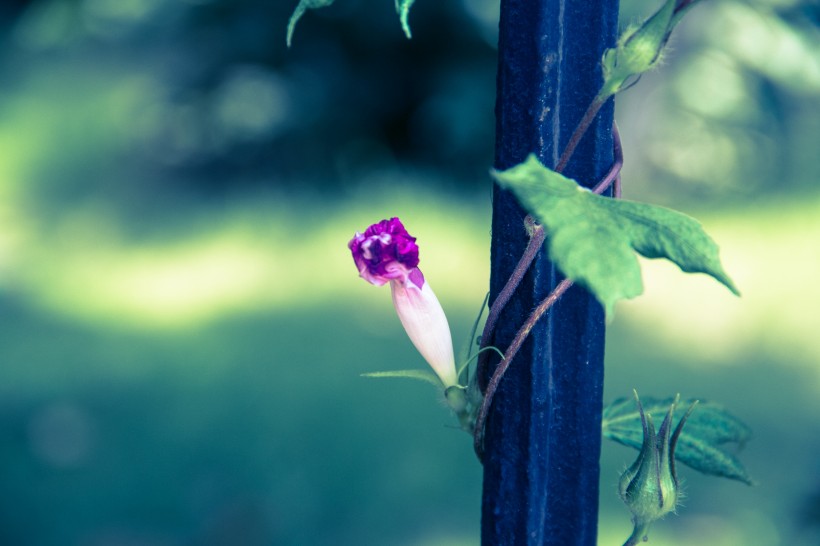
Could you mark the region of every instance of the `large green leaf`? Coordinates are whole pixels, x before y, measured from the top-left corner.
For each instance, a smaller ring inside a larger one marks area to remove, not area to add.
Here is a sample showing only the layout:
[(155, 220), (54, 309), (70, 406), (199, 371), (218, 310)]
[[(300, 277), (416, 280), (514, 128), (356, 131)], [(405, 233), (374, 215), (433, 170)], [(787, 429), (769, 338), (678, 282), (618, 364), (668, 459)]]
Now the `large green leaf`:
[(740, 294), (720, 263), (718, 247), (696, 220), (679, 212), (652, 205), (598, 196), (562, 175), (543, 166), (533, 154), (524, 162), (505, 171), (494, 171), (493, 175), (500, 185), (513, 191), (525, 208), (545, 227), (550, 258), (567, 277), (587, 287), (605, 307), (608, 315), (612, 313), (615, 301), (635, 297), (643, 292), (640, 268), (635, 252), (649, 258), (666, 258), (677, 264), (683, 271), (706, 273), (725, 285), (735, 294)]
[(335, 0), (300, 0), (291, 16), (288, 24), (286, 41), (289, 48), (291, 46), (293, 33), (296, 25), (300, 19), (308, 9), (316, 9), (328, 6), (334, 3)]
[[(738, 480), (748, 484), (753, 483), (742, 464), (732, 451), (743, 446), (751, 437), (751, 429), (716, 403), (700, 401), (695, 407), (682, 430), (675, 452), (675, 458), (690, 467), (706, 474)], [(621, 398), (611, 403), (603, 410), (602, 432), (605, 437), (639, 450), (643, 441), (643, 431), (639, 412), (633, 398)], [(641, 398), (645, 413), (650, 414), (658, 427), (674, 399)], [(673, 423), (680, 420), (694, 400), (680, 401), (673, 416)]]

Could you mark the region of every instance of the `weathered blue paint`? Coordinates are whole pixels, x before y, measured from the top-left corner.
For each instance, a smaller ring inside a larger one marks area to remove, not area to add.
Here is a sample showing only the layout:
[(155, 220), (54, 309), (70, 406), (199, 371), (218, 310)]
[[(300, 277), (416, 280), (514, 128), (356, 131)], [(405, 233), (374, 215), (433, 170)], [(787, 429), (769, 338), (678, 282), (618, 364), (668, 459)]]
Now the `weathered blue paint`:
[[(602, 307), (584, 290), (574, 286), (535, 328), (505, 376), (495, 396), (486, 427), (482, 519), (482, 544), (486, 546), (595, 546), (597, 531), (599, 466), (605, 324)], [(522, 161), (530, 153), (536, 153), (546, 165), (553, 166), (601, 83), (599, 61), (605, 48), (615, 43), (618, 0), (501, 0), (495, 168), (506, 169)], [(528, 240), (523, 224), (524, 213), (510, 193), (494, 187), (491, 298), (495, 298), (515, 266)], [(493, 344), (505, 348), (529, 312), (562, 278), (545, 256), (540, 254), (501, 317)], [(564, 173), (590, 186), (605, 174), (612, 162), (612, 103), (604, 107)]]

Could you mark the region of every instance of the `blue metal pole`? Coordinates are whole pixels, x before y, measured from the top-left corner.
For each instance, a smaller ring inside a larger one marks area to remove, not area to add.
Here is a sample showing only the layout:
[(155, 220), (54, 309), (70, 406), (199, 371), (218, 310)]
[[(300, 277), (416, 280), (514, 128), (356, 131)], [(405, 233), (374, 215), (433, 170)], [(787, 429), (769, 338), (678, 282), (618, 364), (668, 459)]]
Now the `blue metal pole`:
[[(576, 286), (566, 293), (533, 330), (501, 382), (489, 414), (485, 431), (484, 479), (482, 509), (482, 546), (595, 546), (597, 537), (598, 495), (605, 323), (602, 307), (586, 291)], [(503, 170), (523, 161), (529, 153), (536, 153), (544, 164), (553, 167), (601, 83), (600, 60), (605, 48), (614, 45), (619, 0), (501, 0), (495, 168)], [(513, 270), (529, 239), (523, 225), (525, 214), (511, 194), (494, 187), (491, 259), (491, 300), (495, 298)], [(500, 317), (492, 344), (505, 349), (531, 310), (563, 279), (542, 251)], [(606, 173), (613, 160), (611, 131), (613, 108), (611, 101), (601, 111), (564, 172), (589, 187)]]

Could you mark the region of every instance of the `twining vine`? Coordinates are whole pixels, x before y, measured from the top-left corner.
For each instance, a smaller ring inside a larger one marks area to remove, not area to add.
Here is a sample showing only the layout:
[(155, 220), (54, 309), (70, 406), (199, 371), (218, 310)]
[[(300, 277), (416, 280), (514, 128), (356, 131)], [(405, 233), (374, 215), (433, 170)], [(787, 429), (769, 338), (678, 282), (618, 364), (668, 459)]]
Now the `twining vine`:
[[(590, 191), (562, 174), (602, 107), (616, 94), (632, 86), (642, 74), (657, 66), (674, 27), (698, 0), (666, 0), (660, 8), (640, 25), (629, 26), (601, 60), (603, 83), (572, 134), (554, 169), (547, 168), (533, 155), (510, 169), (491, 172), (496, 183), (513, 193), (528, 213), (523, 226), (531, 238), (517, 266), (489, 309), (477, 352), (456, 367), (449, 325), (441, 307), (419, 267), (418, 246), (398, 218), (383, 220), (356, 234), (348, 244), (361, 277), (375, 286), (389, 284), (397, 313), (410, 338), (432, 369), (374, 372), (369, 377), (403, 377), (425, 380), (441, 388), (462, 429), (473, 435), (475, 453), (482, 461), (484, 429), (498, 386), (533, 327), (575, 282), (583, 286), (597, 298), (611, 319), (617, 300), (636, 297), (643, 292), (638, 255), (671, 260), (685, 272), (705, 272), (738, 296), (739, 291), (721, 265), (717, 246), (696, 220), (674, 210), (620, 199), (620, 171), (624, 160), (617, 127), (613, 125), (614, 161), (610, 171)], [(717, 404), (695, 400), (639, 398), (636, 391), (632, 399), (617, 399), (602, 411), (602, 433), (606, 437), (639, 450), (638, 459), (622, 474), (618, 493), (633, 515), (634, 530), (623, 546), (633, 546), (646, 539), (651, 524), (676, 508), (680, 492), (675, 460), (706, 474), (753, 483), (730, 447), (743, 445), (752, 435), (748, 427)], [(542, 247), (565, 277), (525, 320), (504, 352), (491, 344), (499, 317)], [(330, 6), (335, 0), (299, 0), (287, 27), (287, 45), (291, 45), (295, 26), (307, 10)], [(411, 38), (408, 16), (414, 0), (394, 0), (402, 29)], [(483, 390), (477, 378), (486, 376), (492, 353), (500, 356)], [(665, 415), (657, 429), (652, 415)], [(614, 186), (613, 199), (602, 195)], [(478, 318), (470, 338), (476, 339)]]
[[(473, 426), (474, 448), (479, 460), (483, 460), (483, 442), (485, 422), (493, 399), (500, 382), (520, 348), (534, 326), (573, 284), (571, 279), (563, 279), (533, 311), (519, 330), (496, 367), (483, 393), (483, 397)], [(491, 342), (499, 316), (519, 285), (530, 266), (543, 245), (546, 235), (544, 227), (534, 222), (531, 215), (524, 219), (531, 237), (516, 267), (490, 308), (481, 337), (481, 349), (491, 346)], [(610, 170), (591, 192), (599, 196), (615, 184), (614, 198), (620, 198), (620, 172), (623, 165), (623, 154), (617, 125), (613, 124), (614, 162)], [(576, 139), (571, 139), (570, 143), (557, 164), (555, 172), (559, 173), (565, 168), (584, 133), (576, 130), (573, 136), (578, 135)], [(483, 377), (488, 361), (489, 352), (481, 352), (478, 358), (476, 377)], [(588, 128), (594, 116), (587, 115), (578, 127)], [(600, 110), (600, 105), (594, 111)]]

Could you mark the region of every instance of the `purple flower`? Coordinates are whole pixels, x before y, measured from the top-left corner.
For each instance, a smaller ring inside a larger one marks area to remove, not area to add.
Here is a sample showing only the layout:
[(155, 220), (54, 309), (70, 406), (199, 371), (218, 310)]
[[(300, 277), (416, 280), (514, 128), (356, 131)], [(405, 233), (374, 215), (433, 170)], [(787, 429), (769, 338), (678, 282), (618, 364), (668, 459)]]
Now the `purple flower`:
[(348, 244), (360, 276), (368, 282), (377, 286), (390, 283), (394, 306), (401, 322), (416, 348), (430, 365), (447, 388), (458, 383), (449, 324), (438, 300), (418, 267), (419, 257), (415, 238), (408, 233), (397, 217), (371, 225), (363, 234), (357, 232)]
[(348, 245), (353, 255), (354, 261), (362, 278), (375, 285), (380, 286), (392, 280), (400, 279), (406, 281), (409, 274), (419, 264), (418, 249), (414, 237), (410, 236), (398, 218), (393, 218), (389, 220), (384, 220), (367, 228), (363, 234), (357, 232)]

